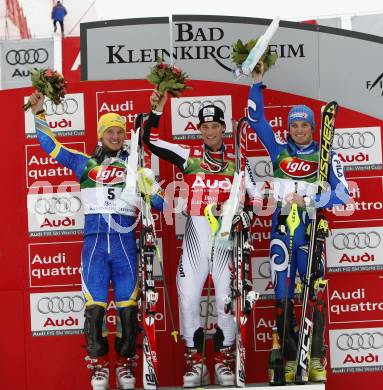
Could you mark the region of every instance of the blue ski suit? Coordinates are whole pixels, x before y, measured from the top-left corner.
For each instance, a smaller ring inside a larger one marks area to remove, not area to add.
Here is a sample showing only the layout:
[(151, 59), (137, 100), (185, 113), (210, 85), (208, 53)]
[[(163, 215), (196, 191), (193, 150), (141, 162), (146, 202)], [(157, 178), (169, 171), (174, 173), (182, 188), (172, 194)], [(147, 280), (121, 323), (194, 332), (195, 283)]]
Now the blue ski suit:
[[(273, 185), (274, 195), (277, 205), (272, 217), (272, 227), (270, 247), (270, 258), (273, 283), (277, 300), (283, 299), (285, 295), (286, 278), (288, 263), (288, 251), (290, 239), (289, 232), (285, 235), (279, 234), (276, 230), (281, 209), (286, 194), (296, 191), (301, 195), (310, 197), (317, 208), (331, 207), (336, 204), (346, 204), (349, 195), (347, 183), (345, 179), (342, 165), (336, 153), (332, 152), (328, 182), (331, 189), (321, 197), (316, 194), (316, 179), (318, 163), (318, 145), (314, 140), (308, 145), (301, 148), (294, 143), (290, 136), (287, 137), (287, 143), (283, 143), (275, 137), (273, 130), (264, 115), (264, 108), (262, 91), (263, 87), (261, 82), (253, 85), (250, 90), (248, 104), (248, 120), (250, 125), (264, 145), (270, 156), (273, 165), (274, 175)], [(289, 298), (294, 298), (294, 283), (296, 270), (302, 278), (306, 271), (308, 250), (308, 242), (305, 236), (308, 225), (310, 221), (309, 216), (305, 209), (299, 208), (299, 215), (301, 223), (295, 232), (293, 246), (291, 264), (291, 281), (288, 294)]]
[[(106, 307), (108, 300), (108, 289), (111, 280), (113, 285), (116, 304), (118, 308), (137, 305), (138, 292), (137, 283), (137, 253), (135, 232), (137, 199), (134, 193), (128, 201), (120, 199), (121, 192), (125, 184), (125, 161), (128, 157), (128, 153), (124, 151), (117, 157), (105, 161), (101, 164), (86, 154), (67, 148), (57, 141), (50, 129), (43, 115), (36, 115), (35, 120), (35, 125), (37, 136), (41, 146), (47, 153), (61, 164), (73, 170), (80, 184), (85, 217), (84, 230), (84, 241), (82, 253), (82, 287), (86, 302), (86, 306), (95, 305)], [(151, 205), (162, 211), (163, 203), (163, 197), (159, 192), (151, 196)]]

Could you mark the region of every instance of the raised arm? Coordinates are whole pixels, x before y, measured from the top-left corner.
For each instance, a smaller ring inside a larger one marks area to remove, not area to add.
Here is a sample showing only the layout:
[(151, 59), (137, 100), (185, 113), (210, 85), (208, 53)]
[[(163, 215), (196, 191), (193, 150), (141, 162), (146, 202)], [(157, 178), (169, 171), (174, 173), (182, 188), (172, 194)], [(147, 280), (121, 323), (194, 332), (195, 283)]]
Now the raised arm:
[(280, 142), (276, 140), (275, 135), (269, 123), (265, 117), (264, 113), (263, 90), (264, 86), (262, 80), (262, 71), (259, 72), (253, 71), (253, 79), (254, 83), (249, 92), (248, 103), (248, 123), (255, 132), (267, 150), (272, 161), (275, 161), (282, 147)]
[(151, 97), (151, 105), (156, 104), (156, 108), (150, 112), (149, 117), (144, 127), (143, 141), (149, 148), (152, 153), (163, 159), (168, 161), (179, 168), (183, 171), (186, 166), (190, 152), (190, 148), (162, 140), (159, 137), (159, 124), (165, 104), (167, 100), (167, 93), (160, 95), (158, 91), (154, 91)]
[(61, 164), (74, 171), (78, 179), (80, 179), (90, 157), (83, 153), (63, 146), (55, 137), (50, 128), (46, 120), (43, 108), (44, 97), (40, 92), (35, 92), (30, 96), (29, 100), (31, 104), (32, 113), (35, 115), (35, 128), (38, 140), (43, 150)]

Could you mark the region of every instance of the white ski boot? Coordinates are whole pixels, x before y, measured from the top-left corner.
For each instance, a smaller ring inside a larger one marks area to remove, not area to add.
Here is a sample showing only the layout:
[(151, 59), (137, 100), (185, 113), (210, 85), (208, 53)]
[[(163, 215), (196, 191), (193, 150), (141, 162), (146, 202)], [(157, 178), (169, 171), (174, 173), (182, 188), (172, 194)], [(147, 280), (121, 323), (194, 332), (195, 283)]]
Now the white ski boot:
[(197, 350), (192, 348), (186, 348), (185, 359), (186, 357), (186, 371), (183, 377), (183, 387), (188, 388), (192, 388), (209, 385), (210, 383), (210, 376), (206, 365), (202, 361), (202, 354), (197, 352)]
[(109, 389), (109, 369), (108, 367), (109, 363), (107, 359), (103, 357), (99, 358), (92, 358), (88, 356), (84, 359), (88, 362), (87, 368), (92, 369), (92, 374), (91, 383), (93, 390), (105, 390)]
[(215, 368), (215, 384), (222, 386), (235, 386), (235, 375), (234, 371), (235, 357), (235, 353), (232, 347), (224, 347), (220, 351), (216, 353), (215, 360), (216, 361)]
[(136, 356), (131, 358), (121, 358), (117, 359), (116, 364), (116, 384), (119, 389), (134, 389), (136, 381), (133, 370), (136, 366)]

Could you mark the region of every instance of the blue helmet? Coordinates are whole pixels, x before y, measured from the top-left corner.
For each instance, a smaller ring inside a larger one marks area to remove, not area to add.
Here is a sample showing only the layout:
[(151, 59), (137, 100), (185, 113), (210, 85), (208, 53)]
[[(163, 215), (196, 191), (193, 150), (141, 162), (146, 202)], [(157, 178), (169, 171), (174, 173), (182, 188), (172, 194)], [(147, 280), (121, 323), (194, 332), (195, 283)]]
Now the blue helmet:
[(314, 131), (315, 127), (314, 112), (308, 107), (304, 105), (296, 105), (289, 111), (288, 118), (288, 128), (290, 128), (290, 126), (293, 122), (298, 121), (304, 121), (310, 123), (311, 127)]

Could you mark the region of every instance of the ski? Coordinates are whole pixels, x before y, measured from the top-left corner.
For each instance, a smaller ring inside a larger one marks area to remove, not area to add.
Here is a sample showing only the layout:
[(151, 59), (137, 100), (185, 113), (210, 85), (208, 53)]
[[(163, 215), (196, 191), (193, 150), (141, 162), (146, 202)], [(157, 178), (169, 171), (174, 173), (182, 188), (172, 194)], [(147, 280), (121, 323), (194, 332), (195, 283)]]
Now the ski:
[[(313, 208), (310, 212), (311, 224), (310, 222), (308, 257), (306, 272), (303, 281), (303, 288), (302, 311), (299, 333), (298, 347), (297, 352), (297, 368), (295, 380), (295, 384), (305, 384), (308, 380), (308, 368), (310, 359), (311, 345), (311, 340), (313, 329), (313, 314), (315, 301), (322, 298), (327, 282), (320, 278), (320, 264), (324, 249), (325, 238), (328, 236), (328, 226), (327, 221), (324, 215), (318, 213), (317, 209)], [(318, 168), (317, 181), (317, 194), (319, 195), (327, 190), (327, 184), (331, 160), (331, 154), (335, 128), (335, 119), (338, 107), (337, 103), (333, 101), (324, 106), (322, 113)]]
[[(139, 271), (140, 303), (143, 331), (143, 388), (149, 390), (156, 389), (158, 385), (158, 367), (157, 350), (155, 332), (155, 322), (156, 306), (158, 299), (158, 293), (156, 290), (153, 271), (154, 258), (156, 254), (156, 243), (155, 230), (150, 208), (150, 195), (145, 198), (140, 194), (140, 224), (141, 228), (139, 242)], [(137, 168), (142, 168), (145, 166), (144, 157), (144, 149), (140, 137), (145, 115), (142, 115), (136, 120), (135, 127), (136, 132), (132, 131), (131, 148), (131, 152), (132, 160), (127, 162), (132, 172), (137, 172)]]
[[(239, 227), (232, 229), (233, 245), (233, 267), (232, 267), (230, 296), (225, 297), (225, 311), (230, 312), (234, 315), (237, 328), (236, 337), (235, 381), (237, 387), (245, 387), (246, 379), (245, 363), (246, 357), (246, 325), (250, 314), (259, 295), (253, 291), (250, 272), (251, 240), (251, 234)], [(233, 189), (237, 200), (236, 209), (232, 209), (234, 215), (239, 213), (243, 208), (245, 193), (245, 166), (246, 162), (245, 153), (245, 143), (247, 127), (247, 118), (242, 118), (236, 123), (235, 130), (235, 151), (236, 173), (238, 180), (234, 185), (239, 186)]]

